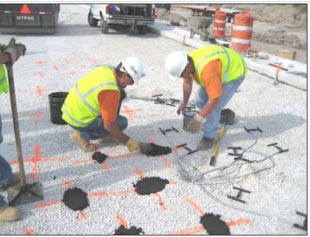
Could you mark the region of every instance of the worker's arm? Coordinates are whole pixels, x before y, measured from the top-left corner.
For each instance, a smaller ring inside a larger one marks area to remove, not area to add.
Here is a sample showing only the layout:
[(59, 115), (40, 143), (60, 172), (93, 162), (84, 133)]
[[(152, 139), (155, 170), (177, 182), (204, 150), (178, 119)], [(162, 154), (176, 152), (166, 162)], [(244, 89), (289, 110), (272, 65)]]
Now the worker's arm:
[(208, 101), (202, 109), (200, 110), (199, 115), (203, 117), (205, 117), (210, 113), (218, 106), (220, 99), (220, 97), (213, 99), (209, 99)]
[(122, 132), (121, 129), (117, 126), (116, 121), (118, 114), (118, 109), (120, 101), (120, 96), (118, 92), (111, 90), (106, 90), (108, 91), (103, 91), (99, 93), (98, 98), (101, 109), (101, 114), (104, 121), (104, 128), (108, 131), (110, 135), (117, 139), (127, 146), (130, 152), (131, 151), (140, 150), (139, 143)]
[(180, 112), (184, 113), (188, 102), (192, 91), (192, 83), (193, 83), (191, 79), (183, 79), (183, 100), (182, 104), (178, 107), (177, 113), (180, 114)]

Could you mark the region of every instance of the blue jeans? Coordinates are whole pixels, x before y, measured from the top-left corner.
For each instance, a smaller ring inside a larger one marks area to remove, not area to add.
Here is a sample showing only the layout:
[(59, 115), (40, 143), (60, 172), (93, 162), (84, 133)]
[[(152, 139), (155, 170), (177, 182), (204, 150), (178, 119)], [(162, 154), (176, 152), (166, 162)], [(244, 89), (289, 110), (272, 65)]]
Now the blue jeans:
[[(232, 98), (236, 91), (244, 80), (244, 78), (241, 78), (241, 79), (233, 81), (229, 83), (225, 84), (223, 84), (223, 91), (218, 105), (211, 113), (206, 116), (205, 125), (203, 133), (203, 136), (207, 138), (211, 139), (215, 138), (218, 132), (219, 128), (219, 124), (221, 111), (226, 105), (230, 100)], [(197, 94), (196, 93), (195, 101), (197, 106), (201, 109), (204, 107), (207, 102), (208, 102), (209, 98), (206, 92), (205, 87), (200, 87)]]
[[(10, 165), (0, 154), (0, 189), (3, 188), (14, 179), (14, 177), (12, 173), (12, 169)], [(6, 207), (7, 203), (2, 195), (0, 193), (0, 210)], [(2, 124), (1, 113), (0, 116), (0, 142), (1, 144), (3, 140), (2, 131)]]
[[(71, 126), (74, 129), (79, 131), (83, 139), (88, 140), (86, 141), (93, 140), (107, 136), (110, 133), (105, 129), (104, 128), (104, 122), (102, 118), (103, 117), (99, 117), (93, 121), (89, 126), (83, 128)], [(128, 125), (127, 118), (123, 116), (119, 115), (118, 114), (116, 121), (116, 125), (122, 130), (126, 129)]]

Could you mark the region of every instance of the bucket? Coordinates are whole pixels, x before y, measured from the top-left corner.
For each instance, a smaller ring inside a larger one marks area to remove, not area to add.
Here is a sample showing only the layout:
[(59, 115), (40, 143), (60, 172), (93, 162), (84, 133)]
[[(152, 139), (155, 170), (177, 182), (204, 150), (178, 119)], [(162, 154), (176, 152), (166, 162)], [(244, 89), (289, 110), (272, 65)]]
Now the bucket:
[(193, 118), (196, 113), (195, 111), (185, 111), (183, 114), (183, 130), (188, 131), (188, 129), (189, 121)]
[(57, 124), (67, 124), (62, 118), (62, 113), (61, 108), (63, 104), (68, 93), (69, 92), (55, 92), (48, 95), (50, 110), (50, 118), (52, 123)]

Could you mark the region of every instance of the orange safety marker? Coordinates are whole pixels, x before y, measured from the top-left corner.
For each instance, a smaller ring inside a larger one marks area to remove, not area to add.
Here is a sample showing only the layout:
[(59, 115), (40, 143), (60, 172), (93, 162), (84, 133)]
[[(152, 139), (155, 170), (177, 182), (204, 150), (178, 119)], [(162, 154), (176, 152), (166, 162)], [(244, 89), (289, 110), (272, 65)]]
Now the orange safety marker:
[(117, 216), (116, 217), (119, 222), (123, 227), (127, 229), (128, 227), (128, 225), (125, 219), (121, 216), (117, 214)]
[(23, 4), (23, 6), (21, 8), (20, 13), (23, 14), (31, 14), (31, 12), (27, 4)]

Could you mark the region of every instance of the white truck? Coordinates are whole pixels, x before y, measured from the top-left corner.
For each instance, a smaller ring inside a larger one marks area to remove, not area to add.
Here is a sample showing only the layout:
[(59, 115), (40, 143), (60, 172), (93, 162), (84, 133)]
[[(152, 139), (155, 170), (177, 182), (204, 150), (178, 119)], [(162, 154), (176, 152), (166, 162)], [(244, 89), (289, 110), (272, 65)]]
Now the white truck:
[(88, 18), (88, 22), (90, 26), (95, 27), (100, 21), (100, 26), (102, 34), (107, 34), (110, 26), (117, 25), (125, 27), (137, 28), (140, 34), (145, 33), (148, 25), (154, 24), (155, 16), (155, 9), (152, 4), (92, 4), (89, 11)]

